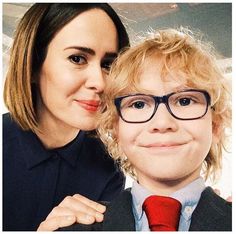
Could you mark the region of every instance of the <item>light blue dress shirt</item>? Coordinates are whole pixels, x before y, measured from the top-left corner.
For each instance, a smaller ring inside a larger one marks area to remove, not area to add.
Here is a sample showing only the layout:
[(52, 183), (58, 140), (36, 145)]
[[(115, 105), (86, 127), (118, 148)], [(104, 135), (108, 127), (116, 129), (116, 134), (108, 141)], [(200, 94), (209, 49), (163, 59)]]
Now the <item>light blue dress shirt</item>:
[[(177, 191), (170, 195), (170, 197), (177, 199), (182, 205), (181, 213), (180, 218), (179, 227), (178, 231), (188, 231), (190, 226), (192, 214), (197, 205), (200, 198), (202, 192), (205, 188), (205, 184), (203, 179), (204, 178), (200, 177), (189, 184), (185, 187)], [(136, 227), (136, 231), (150, 231), (147, 218), (145, 213), (142, 209), (142, 205), (145, 199), (149, 196), (154, 194), (149, 191), (135, 181), (134, 180), (131, 190), (133, 201), (133, 210), (135, 221)]]

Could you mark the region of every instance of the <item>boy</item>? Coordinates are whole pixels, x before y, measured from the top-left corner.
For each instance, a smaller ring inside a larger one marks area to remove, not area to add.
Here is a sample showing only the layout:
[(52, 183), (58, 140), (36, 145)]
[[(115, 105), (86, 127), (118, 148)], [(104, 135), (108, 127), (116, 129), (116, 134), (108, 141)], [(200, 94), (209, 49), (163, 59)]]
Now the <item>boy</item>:
[[(206, 187), (202, 176), (215, 178), (217, 170), (221, 168), (222, 148), (225, 143), (226, 137), (225, 129), (230, 127), (231, 113), (229, 102), (229, 96), (223, 75), (217, 66), (216, 59), (210, 47), (191, 36), (189, 31), (185, 30), (179, 31), (171, 29), (159, 30), (153, 37), (146, 40), (123, 53), (117, 60), (111, 71), (111, 77), (108, 79), (104, 97), (105, 108), (100, 121), (99, 133), (111, 156), (119, 162), (124, 171), (135, 178), (132, 188), (121, 193), (119, 197), (107, 205), (107, 209), (102, 223), (87, 225), (76, 224), (62, 230), (113, 231), (151, 231), (232, 231), (232, 221), (231, 204), (218, 196), (210, 187)], [(164, 208), (160, 207), (164, 204)]]

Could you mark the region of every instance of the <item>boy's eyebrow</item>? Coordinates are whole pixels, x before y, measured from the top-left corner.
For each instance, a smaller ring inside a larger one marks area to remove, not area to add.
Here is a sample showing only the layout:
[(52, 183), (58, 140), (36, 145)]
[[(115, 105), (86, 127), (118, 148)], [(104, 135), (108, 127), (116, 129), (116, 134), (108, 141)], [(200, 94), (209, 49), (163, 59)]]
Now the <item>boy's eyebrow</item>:
[[(92, 49), (87, 47), (79, 46), (69, 46), (71, 47), (67, 47), (63, 50), (74, 49), (79, 50), (83, 52), (87, 53), (94, 56), (95, 54), (96, 56), (96, 52)], [(119, 53), (113, 52), (109, 52), (105, 53), (104, 57), (109, 57), (114, 58), (112, 57), (117, 57), (117, 54)]]
[(185, 84), (181, 85), (178, 86), (173, 88), (172, 91), (173, 92), (178, 92), (183, 91), (187, 89), (191, 89), (191, 87), (190, 87)]
[[(172, 88), (165, 93), (179, 92), (183, 91), (187, 89), (190, 89), (194, 88), (186, 85), (179, 85), (179, 86)], [(150, 93), (150, 90), (147, 90), (142, 88), (138, 88), (138, 90), (129, 91), (126, 93), (136, 93), (145, 94), (150, 95), (148, 94), (155, 95), (155, 90), (152, 90)]]

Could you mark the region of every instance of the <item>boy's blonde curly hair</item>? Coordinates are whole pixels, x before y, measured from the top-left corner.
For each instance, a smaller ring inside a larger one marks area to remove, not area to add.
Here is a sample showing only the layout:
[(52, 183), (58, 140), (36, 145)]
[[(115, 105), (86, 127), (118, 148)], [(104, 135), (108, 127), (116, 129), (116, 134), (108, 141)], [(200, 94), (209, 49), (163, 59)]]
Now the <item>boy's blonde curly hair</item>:
[(184, 75), (177, 78), (183, 77), (188, 87), (206, 90), (210, 94), (212, 102), (211, 105), (213, 108), (212, 112), (213, 130), (219, 138), (217, 143), (212, 143), (210, 150), (204, 161), (203, 172), (206, 180), (210, 175), (214, 180), (217, 174), (216, 172), (221, 169), (222, 151), (226, 144), (227, 136), (226, 129), (230, 129), (231, 125), (231, 98), (228, 85), (221, 69), (220, 71), (217, 61), (217, 56), (211, 44), (205, 43), (201, 40), (194, 37), (192, 32), (188, 29), (183, 28), (181, 29), (166, 29), (155, 32), (149, 33), (148, 37), (138, 44), (127, 50), (122, 52), (114, 63), (111, 70), (110, 76), (107, 83), (103, 97), (104, 108), (100, 118), (98, 131), (99, 135), (106, 146), (112, 158), (119, 162), (123, 171), (135, 178), (135, 171), (131, 164), (120, 148), (118, 142), (116, 129), (119, 118), (114, 102), (114, 98), (130, 93), (140, 91), (139, 84), (139, 77), (146, 59), (162, 59), (163, 63), (162, 76), (164, 78), (166, 74), (176, 74), (176, 73)]

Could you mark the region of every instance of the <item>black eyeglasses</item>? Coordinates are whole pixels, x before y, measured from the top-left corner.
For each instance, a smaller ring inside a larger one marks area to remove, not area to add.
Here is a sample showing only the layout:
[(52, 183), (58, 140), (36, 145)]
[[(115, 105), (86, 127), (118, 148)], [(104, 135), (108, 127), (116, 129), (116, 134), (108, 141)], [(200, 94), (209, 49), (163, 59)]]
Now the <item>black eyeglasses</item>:
[(189, 90), (182, 90), (184, 91), (175, 92), (162, 96), (158, 96), (142, 94), (138, 94), (128, 95), (116, 98), (115, 98), (114, 102), (119, 115), (122, 119), (124, 121), (128, 123), (143, 123), (148, 121), (152, 119), (156, 112), (158, 108), (159, 104), (163, 103), (166, 107), (170, 114), (175, 118), (181, 120), (193, 120), (202, 118), (207, 112), (210, 105), (211, 101), (210, 95), (204, 90), (187, 89)]

